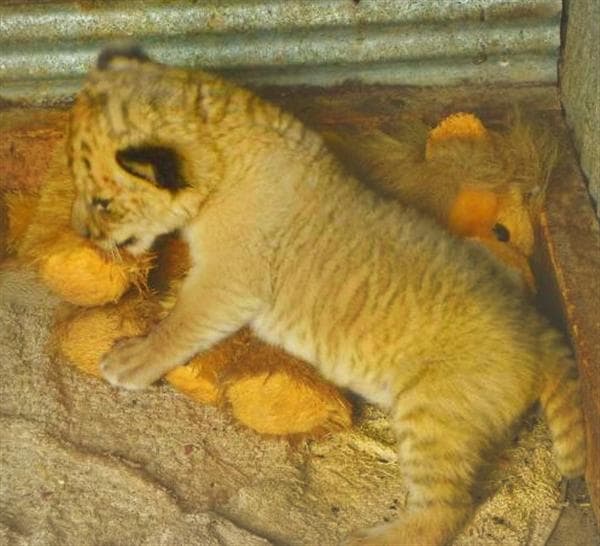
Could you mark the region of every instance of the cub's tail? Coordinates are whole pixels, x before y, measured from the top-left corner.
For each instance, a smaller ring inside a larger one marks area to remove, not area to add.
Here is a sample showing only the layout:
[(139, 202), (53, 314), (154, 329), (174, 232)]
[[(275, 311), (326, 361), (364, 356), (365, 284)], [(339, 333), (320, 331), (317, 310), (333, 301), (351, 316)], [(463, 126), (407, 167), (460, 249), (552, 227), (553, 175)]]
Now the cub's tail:
[(545, 357), (552, 360), (547, 364), (545, 381), (540, 396), (540, 400), (546, 420), (552, 435), (557, 466), (565, 477), (572, 478), (582, 475), (585, 471), (586, 459), (584, 420), (576, 365), (569, 350), (565, 345), (558, 333), (554, 331), (548, 331), (543, 340)]

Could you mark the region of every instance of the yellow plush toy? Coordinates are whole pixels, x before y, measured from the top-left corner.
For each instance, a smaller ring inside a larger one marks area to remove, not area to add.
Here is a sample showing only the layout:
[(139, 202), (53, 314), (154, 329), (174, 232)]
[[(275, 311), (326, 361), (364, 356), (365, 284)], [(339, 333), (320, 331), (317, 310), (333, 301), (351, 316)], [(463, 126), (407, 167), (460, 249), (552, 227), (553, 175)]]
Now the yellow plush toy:
[(447, 117), (432, 129), (414, 119), (400, 124), (393, 136), (377, 130), (362, 131), (351, 129), (326, 133), (325, 137), (330, 147), (362, 179), (384, 192), (434, 217), (456, 235), (473, 239), (487, 247), (500, 259), (519, 272), (529, 288), (535, 290), (534, 280), (528, 262), (534, 247), (534, 226), (542, 205), (549, 176), (557, 160), (558, 150), (556, 140), (545, 130), (523, 123), (517, 115), (508, 123), (503, 131), (489, 131), (475, 115), (468, 113), (457, 113)]
[(104, 257), (92, 243), (80, 237), (72, 230), (70, 221), (71, 209), (74, 198), (74, 189), (66, 164), (62, 146), (58, 146), (53, 156), (40, 196), (24, 195), (17, 193), (6, 193), (9, 225), (8, 232), (8, 247), (14, 249), (21, 260), (34, 266), (43, 282), (68, 302), (82, 306), (98, 305), (118, 301), (131, 285), (144, 284), (150, 265), (149, 258), (132, 260), (126, 257), (118, 262)]
[[(325, 136), (331, 146), (366, 181), (433, 216), (458, 235), (474, 238), (520, 272), (532, 288), (534, 284), (527, 260), (533, 249), (533, 219), (541, 202), (554, 151), (545, 143), (541, 148), (532, 132), (519, 123), (505, 133), (491, 132), (472, 114), (454, 114), (430, 130), (415, 128), (394, 137), (378, 132), (355, 134), (345, 130)], [(45, 284), (74, 307), (58, 320), (54, 341), (59, 352), (82, 371), (98, 376), (98, 360), (118, 338), (143, 334), (172, 307), (177, 286), (189, 268), (186, 243), (173, 236), (165, 237), (157, 246), (156, 255), (141, 258), (109, 257), (72, 231), (69, 218), (75, 192), (60, 147), (39, 196), (7, 195), (9, 245), (20, 260), (34, 267)], [(259, 433), (276, 435), (317, 434), (350, 426), (352, 407), (342, 392), (319, 377), (311, 366), (257, 340), (248, 330), (244, 330), (171, 372), (164, 378), (181, 392), (204, 404), (227, 404), (236, 418)]]

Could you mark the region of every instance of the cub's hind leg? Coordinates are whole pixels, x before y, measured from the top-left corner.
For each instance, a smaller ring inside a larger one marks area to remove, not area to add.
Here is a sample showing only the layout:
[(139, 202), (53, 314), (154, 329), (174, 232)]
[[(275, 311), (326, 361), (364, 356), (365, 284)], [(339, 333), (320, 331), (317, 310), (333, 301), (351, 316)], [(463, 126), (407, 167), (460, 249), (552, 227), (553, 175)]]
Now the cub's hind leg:
[(463, 526), (473, 511), (472, 492), (476, 477), (481, 469), (482, 455), (486, 449), (508, 429), (525, 405), (517, 404), (508, 411), (500, 406), (496, 415), (492, 404), (471, 403), (454, 388), (446, 386), (412, 395), (411, 399), (397, 408), (392, 416), (399, 443), (399, 462), (409, 490), (406, 512), (397, 521), (360, 532), (348, 544), (355, 546), (438, 546), (446, 544)]
[(417, 409), (407, 414), (404, 421), (397, 423), (400, 453), (399, 459), (402, 472), (409, 489), (406, 513), (397, 521), (367, 530), (356, 536), (351, 546), (438, 546), (444, 544), (463, 524), (472, 510), (471, 488), (479, 465), (480, 442), (465, 438), (463, 434), (453, 435), (443, 428), (449, 425), (448, 421), (429, 414), (419, 414), (422, 410)]

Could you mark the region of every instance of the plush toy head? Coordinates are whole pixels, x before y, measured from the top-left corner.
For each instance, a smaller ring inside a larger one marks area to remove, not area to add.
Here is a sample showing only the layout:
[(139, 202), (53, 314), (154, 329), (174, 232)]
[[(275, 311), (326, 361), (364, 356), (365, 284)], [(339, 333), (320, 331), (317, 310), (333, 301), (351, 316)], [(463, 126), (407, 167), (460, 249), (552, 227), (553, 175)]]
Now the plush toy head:
[(534, 134), (533, 129), (521, 123), (518, 117), (512, 124), (510, 130), (504, 133), (489, 132), (473, 114), (459, 113), (446, 118), (430, 131), (427, 139), (425, 156), (428, 163), (440, 169), (452, 172), (459, 182), (455, 199), (449, 205), (447, 224), (449, 229), (460, 236), (472, 238), (480, 242), (506, 264), (520, 271), (527, 285), (534, 290), (534, 281), (527, 259), (532, 254), (534, 246), (534, 226), (542, 205), (549, 174), (555, 165), (558, 153), (556, 141), (542, 133)]
[(476, 115), (468, 113), (456, 113), (441, 120), (436, 127), (430, 128), (414, 119), (400, 121), (392, 135), (375, 130), (361, 131), (347, 128), (325, 134), (325, 140), (347, 166), (370, 185), (435, 218), (452, 232), (462, 237), (473, 239), (487, 248), (504, 263), (520, 272), (528, 285), (533, 289), (533, 277), (528, 264), (534, 245), (534, 227), (542, 205), (548, 179), (557, 159), (557, 143), (550, 133), (523, 123), (517, 115), (500, 131), (488, 130)]
[(511, 244), (527, 257), (532, 254), (534, 241), (533, 224), (541, 206), (550, 171), (555, 165), (557, 153), (556, 143), (541, 133), (536, 135), (530, 127), (523, 125), (517, 118), (506, 133), (489, 132), (473, 114), (457, 113), (444, 119), (430, 131), (427, 139), (425, 158), (430, 165), (447, 170), (449, 176), (456, 178), (459, 185), (454, 201), (449, 203), (448, 226), (452, 231), (462, 236), (494, 239)]

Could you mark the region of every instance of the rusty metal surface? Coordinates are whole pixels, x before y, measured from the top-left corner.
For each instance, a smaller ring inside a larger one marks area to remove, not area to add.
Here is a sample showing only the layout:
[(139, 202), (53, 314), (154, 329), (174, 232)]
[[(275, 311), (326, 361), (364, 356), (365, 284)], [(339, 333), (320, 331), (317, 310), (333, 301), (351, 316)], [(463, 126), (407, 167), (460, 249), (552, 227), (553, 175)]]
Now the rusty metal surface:
[(546, 206), (541, 217), (541, 268), (545, 283), (542, 289), (547, 299), (544, 303), (557, 314), (569, 333), (576, 355), (582, 380), (582, 394), (584, 399), (588, 444), (588, 464), (586, 479), (596, 517), (600, 522), (600, 226), (582, 175), (577, 165), (574, 152), (570, 150), (567, 160), (553, 178), (548, 194)]
[(7, 101), (44, 103), (60, 101), (73, 95), (101, 47), (112, 40), (125, 38), (140, 41), (152, 55), (165, 62), (214, 69), (244, 83), (289, 85), (294, 84), (333, 85), (349, 80), (408, 85), (453, 85), (469, 83), (490, 84), (526, 82), (555, 83), (562, 4), (560, 0), (474, 0), (467, 2), (452, 0), (423, 0), (416, 2), (401, 0), (206, 0), (148, 1), (140, 2), (81, 0), (66, 2), (10, 2), (0, 5), (0, 97)]
[[(362, 127), (393, 127), (399, 112), (409, 112), (433, 125), (441, 118), (454, 112), (464, 110), (473, 112), (493, 123), (495, 118), (501, 119), (517, 103), (525, 110), (541, 113), (552, 113), (561, 109), (556, 87), (545, 85), (513, 87), (509, 90), (473, 86), (424, 89), (393, 86), (376, 86), (352, 84), (326, 89), (308, 86), (296, 87), (264, 86), (254, 89), (262, 96), (291, 111), (304, 122), (317, 129), (326, 129), (341, 124), (351, 124)], [(55, 146), (62, 136), (66, 127), (69, 110), (62, 108), (0, 108), (0, 191), (10, 189), (35, 189), (42, 181), (34, 173), (43, 172), (36, 163), (48, 161), (48, 148)]]
[(45, 172), (50, 156), (50, 152), (58, 146), (66, 128), (67, 112), (60, 110), (55, 111), (30, 109), (20, 110), (11, 111), (0, 111), (0, 198), (3, 191), (12, 190), (32, 191), (37, 189), (43, 181), (39, 174)]

